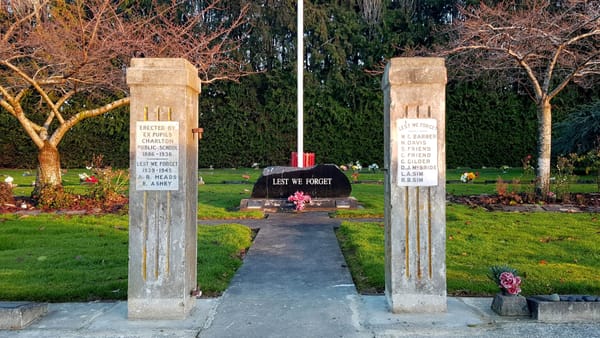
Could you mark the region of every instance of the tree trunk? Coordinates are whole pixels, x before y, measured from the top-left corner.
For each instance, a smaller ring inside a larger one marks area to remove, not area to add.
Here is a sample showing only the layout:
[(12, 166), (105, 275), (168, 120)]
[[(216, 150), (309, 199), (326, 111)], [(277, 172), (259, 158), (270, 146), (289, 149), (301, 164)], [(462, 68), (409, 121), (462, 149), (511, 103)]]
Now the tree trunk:
[(538, 193), (540, 193), (542, 198), (546, 197), (550, 189), (551, 159), (551, 142), (552, 120), (551, 105), (549, 99), (543, 99), (541, 103), (538, 107), (538, 140), (539, 144), (537, 178)]
[(39, 151), (38, 158), (39, 167), (38, 168), (35, 187), (32, 196), (42, 197), (40, 195), (45, 188), (50, 188), (53, 190), (62, 189), (62, 183), (60, 163), (60, 156), (57, 148), (46, 140), (43, 146)]

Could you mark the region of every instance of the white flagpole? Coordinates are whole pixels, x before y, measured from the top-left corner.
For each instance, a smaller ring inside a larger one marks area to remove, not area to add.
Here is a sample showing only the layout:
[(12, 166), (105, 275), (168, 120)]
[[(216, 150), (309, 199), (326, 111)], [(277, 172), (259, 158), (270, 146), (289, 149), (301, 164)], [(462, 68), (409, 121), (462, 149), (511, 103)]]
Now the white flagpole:
[(303, 143), (303, 122), (304, 118), (303, 113), (303, 54), (304, 50), (303, 35), (303, 0), (298, 0), (297, 9), (297, 83), (297, 157), (297, 166), (301, 168), (304, 166)]

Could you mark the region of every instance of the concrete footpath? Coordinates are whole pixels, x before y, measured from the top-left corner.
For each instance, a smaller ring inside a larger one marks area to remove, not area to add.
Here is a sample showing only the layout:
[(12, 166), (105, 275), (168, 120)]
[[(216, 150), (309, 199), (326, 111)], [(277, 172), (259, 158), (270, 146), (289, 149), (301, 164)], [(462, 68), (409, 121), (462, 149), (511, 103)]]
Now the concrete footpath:
[(298, 214), (271, 214), (267, 219), (239, 222), (260, 230), (242, 266), (222, 297), (211, 299), (198, 299), (196, 307), (187, 319), (175, 321), (127, 321), (127, 302), (102, 302), (49, 304), (48, 314), (21, 330), (0, 330), (0, 337), (404, 337), (428, 336), (449, 337), (503, 337), (511, 335), (529, 337), (600, 337), (600, 322), (558, 324), (542, 323), (527, 317), (514, 318), (498, 316), (490, 308), (492, 298), (448, 297), (448, 312), (435, 314), (393, 314), (388, 311), (384, 296), (364, 296), (357, 293), (335, 237), (334, 228), (341, 221), (328, 218), (326, 213), (313, 212)]

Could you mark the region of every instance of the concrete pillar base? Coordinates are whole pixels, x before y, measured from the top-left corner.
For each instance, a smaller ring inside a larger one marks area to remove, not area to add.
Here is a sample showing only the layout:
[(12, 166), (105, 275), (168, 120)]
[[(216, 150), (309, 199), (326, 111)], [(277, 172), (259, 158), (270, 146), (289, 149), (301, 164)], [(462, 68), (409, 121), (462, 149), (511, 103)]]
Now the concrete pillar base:
[(447, 312), (447, 300), (445, 295), (404, 294), (392, 294), (386, 293), (386, 297), (390, 311), (393, 313), (424, 313)]
[(191, 299), (183, 303), (180, 299), (129, 299), (127, 304), (128, 306), (128, 318), (135, 320), (181, 320), (186, 319), (189, 314), (195, 305), (195, 300), (192, 296)]

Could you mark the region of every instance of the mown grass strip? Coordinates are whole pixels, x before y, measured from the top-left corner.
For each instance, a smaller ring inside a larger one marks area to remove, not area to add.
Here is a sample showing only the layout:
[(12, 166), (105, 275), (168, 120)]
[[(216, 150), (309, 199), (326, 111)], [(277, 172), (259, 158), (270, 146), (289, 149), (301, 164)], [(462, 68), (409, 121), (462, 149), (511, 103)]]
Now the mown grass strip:
[[(0, 299), (56, 302), (73, 301), (87, 301), (103, 299), (127, 299), (128, 252), (128, 216), (107, 215), (99, 216), (71, 216), (47, 214), (35, 216), (0, 215)], [(199, 226), (198, 231), (198, 283), (205, 294), (212, 295), (218, 294), (225, 290), (231, 278), (241, 263), (242, 255), (251, 244), (252, 234), (249, 228), (236, 224), (213, 226)]]
[[(471, 209), (465, 206), (450, 204), (447, 209), (447, 249), (446, 256), (448, 293), (452, 295), (492, 295), (499, 290), (486, 276), (491, 265), (509, 265), (517, 269), (524, 278), (522, 287), (523, 293), (528, 295), (557, 293), (562, 294), (600, 294), (600, 227), (597, 214), (539, 213), (515, 213), (489, 212), (482, 209)], [(344, 221), (338, 231), (338, 238), (356, 284), (361, 292), (381, 292), (384, 288), (384, 231), (382, 222), (354, 222)]]
[(257, 219), (265, 217), (263, 211), (239, 211), (240, 200), (250, 197), (253, 185), (249, 184), (206, 184), (198, 186), (198, 219)]

